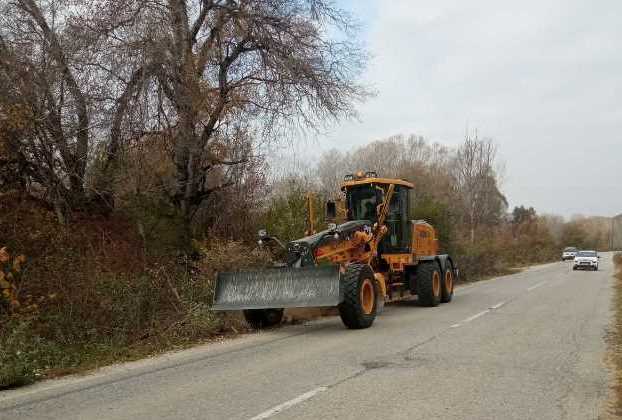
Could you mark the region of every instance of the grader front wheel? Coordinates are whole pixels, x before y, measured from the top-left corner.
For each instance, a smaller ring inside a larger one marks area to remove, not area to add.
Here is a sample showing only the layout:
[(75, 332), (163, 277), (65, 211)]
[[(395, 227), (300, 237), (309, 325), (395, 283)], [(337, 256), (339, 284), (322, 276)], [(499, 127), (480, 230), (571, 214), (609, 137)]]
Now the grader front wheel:
[(374, 277), (373, 271), (368, 265), (360, 264), (351, 264), (343, 275), (341, 282), (344, 300), (338, 307), (341, 319), (346, 327), (352, 329), (361, 329), (370, 327), (374, 322), (377, 312), (377, 305), (379, 289)]

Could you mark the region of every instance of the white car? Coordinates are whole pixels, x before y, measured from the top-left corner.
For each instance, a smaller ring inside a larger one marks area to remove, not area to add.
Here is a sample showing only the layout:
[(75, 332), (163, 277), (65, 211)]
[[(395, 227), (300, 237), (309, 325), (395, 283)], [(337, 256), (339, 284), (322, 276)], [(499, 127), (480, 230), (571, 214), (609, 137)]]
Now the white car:
[(583, 250), (577, 252), (574, 258), (573, 266), (573, 270), (582, 269), (590, 269), (595, 271), (598, 270), (599, 257), (596, 251), (588, 250)]
[(574, 247), (567, 247), (563, 250), (562, 255), (562, 261), (569, 260), (573, 260), (578, 250)]

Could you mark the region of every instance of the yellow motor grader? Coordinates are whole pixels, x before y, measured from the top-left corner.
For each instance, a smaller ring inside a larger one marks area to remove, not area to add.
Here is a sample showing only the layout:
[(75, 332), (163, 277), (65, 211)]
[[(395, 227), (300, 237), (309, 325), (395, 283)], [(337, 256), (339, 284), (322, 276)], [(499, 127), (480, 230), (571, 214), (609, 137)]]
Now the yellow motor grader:
[[(271, 326), (281, 322), (284, 308), (336, 306), (346, 327), (356, 329), (370, 327), (386, 302), (401, 299), (410, 295), (417, 295), (419, 304), (425, 306), (437, 306), (440, 302), (451, 302), (458, 271), (450, 255), (439, 255), (435, 229), (427, 221), (411, 220), (409, 213), (413, 184), (401, 179), (380, 178), (375, 172), (360, 172), (345, 177), (340, 189), (345, 193), (344, 223), (329, 223), (327, 229), (285, 244), (262, 229), (259, 233), (259, 243), (272, 242), (285, 249), (287, 260), (282, 266), (264, 270), (221, 273), (217, 276), (213, 309), (218, 310), (244, 310), (245, 319), (254, 327)], [(335, 220), (337, 216), (337, 205), (328, 201), (326, 211), (328, 220)]]

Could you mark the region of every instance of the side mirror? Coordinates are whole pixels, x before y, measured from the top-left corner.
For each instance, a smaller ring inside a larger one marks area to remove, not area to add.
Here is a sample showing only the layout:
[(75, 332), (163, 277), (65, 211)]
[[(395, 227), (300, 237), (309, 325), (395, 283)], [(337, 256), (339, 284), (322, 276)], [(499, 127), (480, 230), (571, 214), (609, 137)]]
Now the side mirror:
[(337, 210), (336, 203), (332, 201), (328, 201), (326, 204), (326, 219), (329, 220), (333, 220), (336, 218), (337, 214)]

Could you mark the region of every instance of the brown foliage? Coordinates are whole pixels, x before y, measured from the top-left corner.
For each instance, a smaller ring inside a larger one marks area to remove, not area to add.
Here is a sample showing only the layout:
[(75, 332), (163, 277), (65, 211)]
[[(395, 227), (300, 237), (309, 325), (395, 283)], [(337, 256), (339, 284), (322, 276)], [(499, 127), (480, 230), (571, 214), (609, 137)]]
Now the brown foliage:
[(615, 274), (616, 276), (613, 302), (614, 314), (609, 341), (611, 360), (614, 366), (614, 380), (612, 400), (610, 403), (611, 414), (618, 416), (622, 416), (622, 253), (617, 252), (613, 257)]
[[(0, 311), (0, 324), (8, 326), (0, 335), (0, 343), (5, 339), (17, 343), (17, 350), (29, 348), (38, 353), (27, 361), (28, 372), (39, 371), (45, 367), (47, 373), (67, 372), (111, 361), (134, 357), (245, 328), (240, 318), (214, 314), (209, 310), (215, 271), (237, 269), (269, 263), (270, 259), (264, 252), (239, 242), (216, 240), (195, 244), (202, 256), (200, 260), (193, 261), (185, 257), (162, 256), (154, 257), (144, 252), (143, 239), (134, 224), (121, 214), (114, 214), (109, 217), (76, 214), (71, 228), (59, 227), (52, 212), (38, 201), (24, 196), (0, 201), (0, 241), (16, 253), (21, 252), (29, 256), (25, 270), (23, 257), (10, 258), (3, 248), (0, 254), (2, 272), (8, 273), (8, 263), (12, 273), (22, 273), (11, 285), (12, 294), (14, 284), (21, 305), (19, 310)], [(11, 339), (12, 334), (19, 334), (19, 342)], [(38, 346), (39, 342), (47, 343), (45, 347)]]
[(32, 129), (11, 134), (11, 151), (20, 157), (28, 171), (24, 174), (29, 183), (34, 183), (46, 192), (45, 197), (56, 206), (59, 222), (64, 222), (68, 208), (84, 203), (84, 183), (87, 165), (91, 116), (88, 110), (87, 85), (88, 79), (74, 67), (75, 45), (68, 37), (63, 37), (59, 30), (63, 25), (55, 25), (55, 17), (63, 12), (58, 4), (53, 3), (43, 7), (37, 2), (30, 0), (19, 0), (3, 5), (2, 10), (5, 20), (0, 38), (0, 80), (3, 86), (0, 95), (23, 107), (28, 117), (27, 125)]
[[(319, 128), (327, 121), (355, 114), (353, 105), (370, 94), (357, 80), (367, 57), (349, 35), (337, 40), (327, 34), (337, 31), (352, 34), (348, 17), (325, 0), (287, 0), (274, 4), (262, 1), (167, 1), (165, 6), (151, 2), (117, 1), (40, 3), (30, 0), (15, 0), (0, 6), (4, 18), (0, 38), (0, 161), (8, 148), (24, 167), (10, 172), (21, 176), (23, 182), (36, 187), (36, 195), (54, 206), (59, 223), (66, 223), (74, 211), (82, 211), (91, 204), (109, 208), (113, 203), (114, 185), (122, 154), (147, 132), (167, 137), (167, 147), (145, 149), (148, 163), (156, 163), (168, 178), (156, 186), (175, 209), (183, 225), (187, 243), (190, 238), (190, 222), (207, 200), (208, 207), (228, 203), (219, 192), (231, 186), (244, 193), (245, 176), (256, 169), (260, 144), (293, 132), (292, 128)], [(12, 127), (8, 144), (5, 125), (16, 121), (6, 103), (19, 103), (27, 112), (27, 127)], [(129, 190), (142, 181), (134, 170), (120, 173), (129, 179)], [(0, 187), (8, 176), (0, 172)]]
[(564, 246), (573, 246), (584, 249), (605, 250), (609, 248), (610, 244), (610, 237), (611, 219), (602, 217), (585, 217), (577, 216), (564, 225), (561, 234), (561, 241)]
[(25, 256), (20, 255), (12, 259), (5, 246), (4, 248), (0, 248), (0, 309), (11, 313), (15, 311), (20, 307), (20, 303), (18, 299), (18, 286), (17, 284), (18, 278), (22, 270), (22, 267), (26, 260)]

